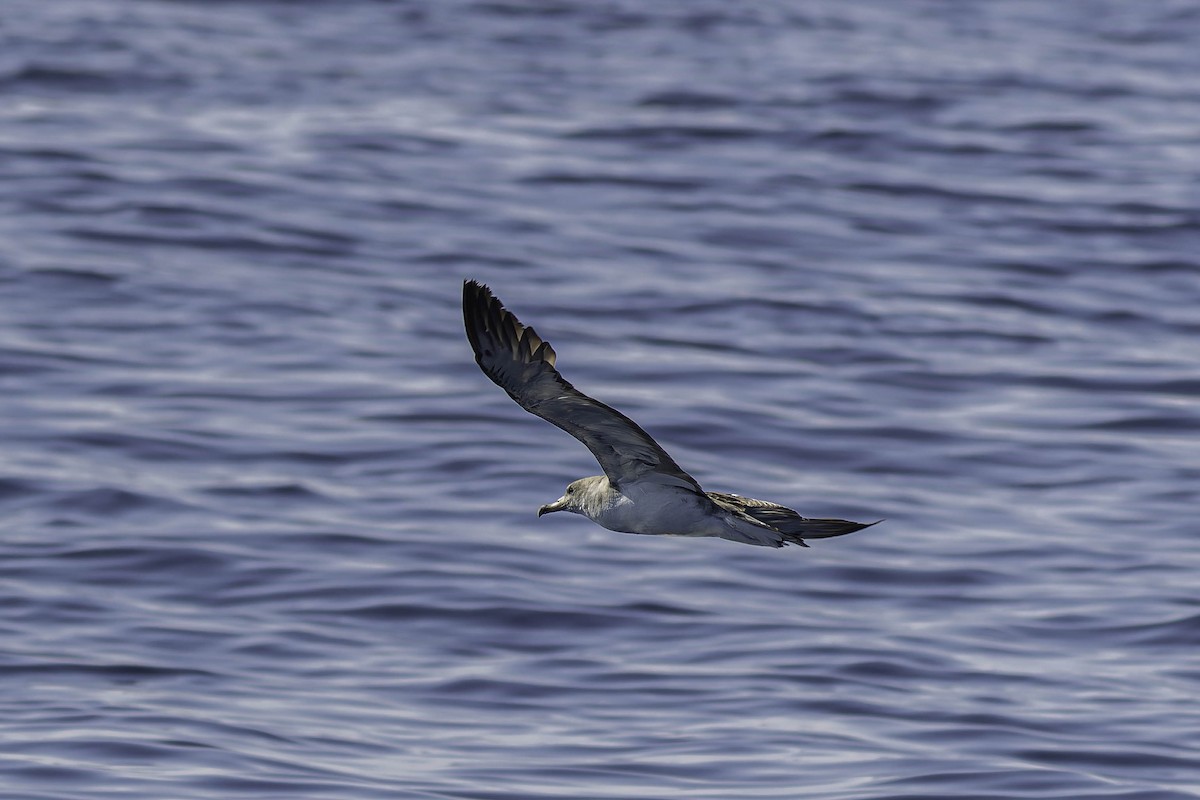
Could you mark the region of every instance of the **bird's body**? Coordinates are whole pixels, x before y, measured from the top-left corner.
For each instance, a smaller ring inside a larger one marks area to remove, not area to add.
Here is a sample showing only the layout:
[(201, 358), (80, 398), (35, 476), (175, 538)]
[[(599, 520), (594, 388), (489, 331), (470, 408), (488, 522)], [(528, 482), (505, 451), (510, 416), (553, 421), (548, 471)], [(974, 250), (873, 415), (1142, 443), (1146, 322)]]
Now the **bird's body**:
[(785, 506), (730, 494), (706, 492), (647, 433), (620, 412), (581, 393), (563, 379), (555, 368), (556, 354), (551, 346), (504, 308), (487, 287), (473, 281), (465, 281), (463, 303), (465, 328), (480, 368), (526, 410), (558, 426), (587, 445), (606, 474), (579, 479), (570, 484), (561, 498), (538, 509), (538, 515), (564, 510), (579, 513), (610, 530), (637, 534), (706, 537), (718, 537), (754, 545), (781, 547), (790, 543), (805, 546), (804, 538), (828, 538), (859, 530), (872, 525), (836, 519), (807, 519)]
[(622, 488), (612, 487), (606, 476), (596, 476), (582, 480), (588, 484), (581, 490), (578, 504), (580, 512), (605, 528), (620, 532), (653, 535), (708, 536), (717, 535), (718, 528), (714, 526), (715, 519), (711, 513), (711, 505), (704, 496), (686, 488), (649, 482), (633, 482)]

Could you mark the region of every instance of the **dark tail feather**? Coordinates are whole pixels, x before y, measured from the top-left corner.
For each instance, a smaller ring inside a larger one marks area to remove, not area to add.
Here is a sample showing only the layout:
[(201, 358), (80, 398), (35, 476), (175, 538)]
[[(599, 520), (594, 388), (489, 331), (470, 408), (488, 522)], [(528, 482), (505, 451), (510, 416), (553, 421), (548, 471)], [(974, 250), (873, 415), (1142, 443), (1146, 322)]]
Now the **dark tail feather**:
[(782, 535), (787, 542), (804, 545), (803, 539), (813, 539), (830, 538), (855, 532), (876, 524), (882, 520), (871, 523), (860, 523), (846, 520), (825, 518), (812, 519), (802, 517), (794, 510), (778, 504), (727, 493), (707, 492), (707, 497), (717, 506), (740, 516), (748, 516)]
[(830, 538), (849, 534), (870, 527), (884, 520), (880, 520), (870, 523), (861, 523), (838, 519), (810, 519), (800, 517), (786, 520), (773, 519), (770, 524), (777, 530), (786, 536), (807, 539), (815, 539)]

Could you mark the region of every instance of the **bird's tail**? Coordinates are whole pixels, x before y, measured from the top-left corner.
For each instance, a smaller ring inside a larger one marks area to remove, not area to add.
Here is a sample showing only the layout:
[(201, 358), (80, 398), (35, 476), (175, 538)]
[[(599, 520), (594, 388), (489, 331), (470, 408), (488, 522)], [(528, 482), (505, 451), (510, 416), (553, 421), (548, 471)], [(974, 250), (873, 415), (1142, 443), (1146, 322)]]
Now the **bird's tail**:
[(882, 520), (870, 523), (862, 523), (840, 519), (826, 518), (804, 518), (799, 516), (789, 519), (781, 519), (777, 517), (768, 523), (787, 538), (796, 537), (803, 539), (815, 539), (830, 538), (849, 534), (875, 525)]
[(871, 523), (863, 523), (833, 518), (805, 518), (792, 509), (770, 502), (724, 493), (708, 492), (706, 496), (719, 507), (731, 512), (735, 517), (742, 517), (749, 526), (755, 523), (768, 528), (778, 536), (772, 544), (779, 546), (788, 543), (804, 546), (804, 539), (815, 539), (830, 538), (855, 532), (876, 524), (881, 520)]

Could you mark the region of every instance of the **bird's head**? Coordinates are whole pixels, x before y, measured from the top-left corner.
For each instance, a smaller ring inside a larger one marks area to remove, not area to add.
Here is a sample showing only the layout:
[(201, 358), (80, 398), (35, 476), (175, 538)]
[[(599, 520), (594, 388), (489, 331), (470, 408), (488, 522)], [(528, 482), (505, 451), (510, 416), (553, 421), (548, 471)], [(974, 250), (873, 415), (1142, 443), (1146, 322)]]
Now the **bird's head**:
[(560, 511), (567, 511), (587, 515), (585, 508), (591, 505), (596, 505), (600, 494), (608, 484), (607, 478), (603, 476), (592, 476), (577, 480), (568, 485), (563, 496), (551, 503), (543, 505), (537, 511), (539, 518), (545, 514)]

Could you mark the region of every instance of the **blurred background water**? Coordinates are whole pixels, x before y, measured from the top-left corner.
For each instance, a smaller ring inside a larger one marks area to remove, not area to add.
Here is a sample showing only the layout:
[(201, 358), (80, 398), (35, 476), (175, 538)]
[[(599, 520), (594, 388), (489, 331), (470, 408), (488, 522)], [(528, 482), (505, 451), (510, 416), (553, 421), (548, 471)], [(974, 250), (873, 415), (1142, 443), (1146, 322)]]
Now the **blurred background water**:
[[(823, 798), (1107, 798), (1161, 800), (1200, 797), (1200, 539), (1197, 517), (1200, 453), (1200, 8), (1191, 2), (835, 2), (472, 0), (366, 2), (10, 0), (0, 12), (0, 790), (3, 798)], [(577, 442), (519, 410), (476, 369), (460, 327), (460, 285), (479, 278), (556, 346), (566, 378), (640, 421), (708, 489), (748, 493), (821, 515), (889, 521), (855, 536), (777, 552), (719, 541), (632, 537), (534, 510), (596, 465)]]

